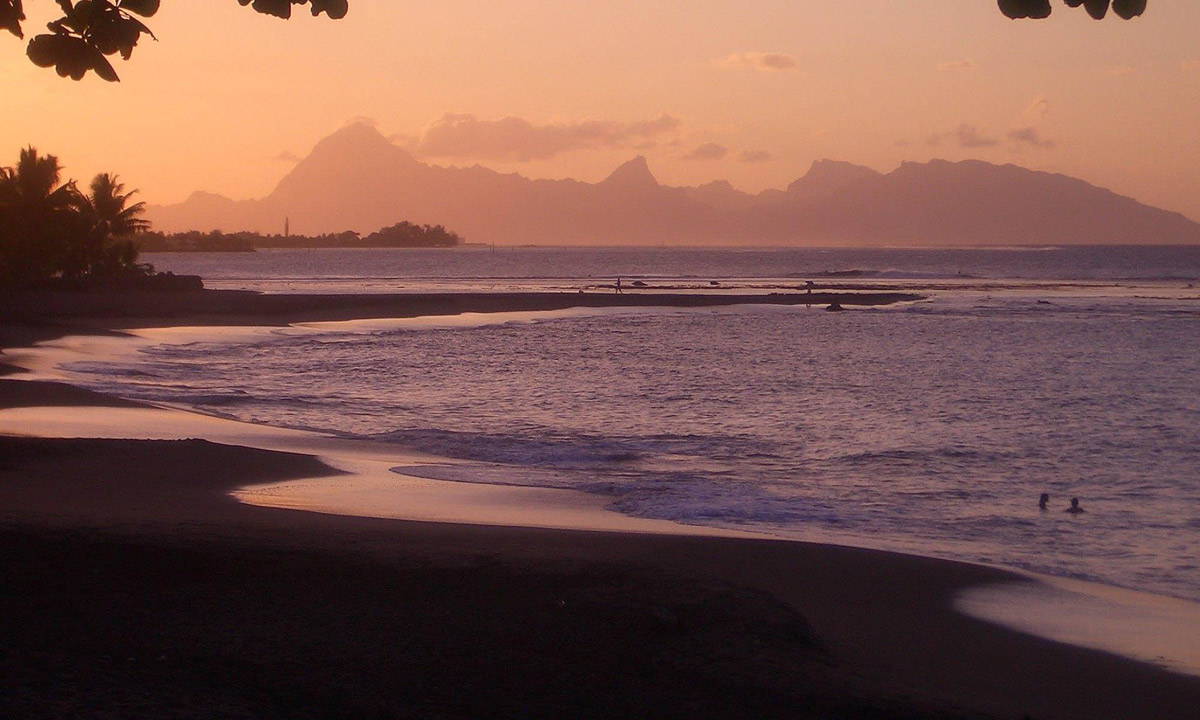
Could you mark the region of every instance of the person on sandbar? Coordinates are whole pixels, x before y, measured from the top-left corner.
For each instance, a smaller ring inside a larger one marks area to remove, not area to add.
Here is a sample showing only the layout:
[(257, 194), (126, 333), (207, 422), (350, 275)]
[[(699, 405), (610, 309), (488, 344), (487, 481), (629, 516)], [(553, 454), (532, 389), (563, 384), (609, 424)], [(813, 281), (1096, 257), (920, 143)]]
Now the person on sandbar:
[(1039, 509), (1043, 511), (1047, 511), (1048, 509), (1047, 505), (1050, 499), (1050, 495), (1047, 493), (1042, 493), (1039, 499), (1038, 505)]
[(1079, 500), (1076, 496), (1071, 499), (1071, 506), (1064, 511), (1069, 513), (1076, 514), (1085, 513), (1085, 510), (1079, 506)]
[(623, 294), (622, 281), (622, 277), (617, 277), (616, 281), (615, 290), (615, 294)]

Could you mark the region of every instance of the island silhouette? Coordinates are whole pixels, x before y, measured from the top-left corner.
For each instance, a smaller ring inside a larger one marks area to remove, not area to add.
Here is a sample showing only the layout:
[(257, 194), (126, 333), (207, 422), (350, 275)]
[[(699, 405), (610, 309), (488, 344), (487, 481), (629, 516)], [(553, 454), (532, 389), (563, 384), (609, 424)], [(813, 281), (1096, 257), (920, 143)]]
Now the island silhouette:
[(570, 180), (537, 180), (480, 167), (444, 167), (423, 163), (367, 124), (352, 124), (321, 140), (263, 199), (239, 201), (199, 191), (180, 204), (147, 207), (146, 215), (158, 230), (278, 233), (288, 217), (293, 233), (309, 235), (355, 231), (364, 235), (401, 221), (450, 227), (473, 242), (506, 244), (655, 245), (895, 245), (928, 246), (1052, 244), (1164, 244), (1200, 242), (1200, 226), (1180, 213), (1154, 208), (1073, 177), (974, 160), (907, 162), (887, 174), (845, 162), (821, 160), (785, 189), (772, 189), (756, 194), (742, 193), (723, 180), (697, 187), (673, 187), (659, 184), (643, 155), (633, 158), (597, 184)]

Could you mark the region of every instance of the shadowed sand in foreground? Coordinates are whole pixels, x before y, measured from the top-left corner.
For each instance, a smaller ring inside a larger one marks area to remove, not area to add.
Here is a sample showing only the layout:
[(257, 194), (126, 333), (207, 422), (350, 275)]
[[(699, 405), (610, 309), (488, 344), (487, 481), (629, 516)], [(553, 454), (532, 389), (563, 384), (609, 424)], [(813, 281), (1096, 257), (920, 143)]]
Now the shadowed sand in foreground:
[(1013, 578), (994, 569), (874, 551), (780, 541), (550, 530), (376, 520), (241, 505), (225, 494), (237, 485), (330, 473), (315, 458), (204, 442), (0, 438), (0, 551), (6, 559), (0, 577), (0, 715), (7, 717), (212, 716), (279, 717), (879, 717), (1192, 718), (1200, 682), (1120, 658), (1032, 638), (956, 614), (948, 606), (956, 589)]
[[(985, 583), (1025, 581), (1002, 570), (885, 552), (771, 540), (481, 526), (348, 517), (243, 505), (227, 494), (239, 486), (332, 473), (311, 455), (267, 451), (196, 440), (166, 441), (0, 437), (0, 717), (443, 717), (1134, 718), (1192, 718), (1200, 701), (1200, 680), (1103, 653), (1046, 641), (966, 617), (950, 609), (956, 591)], [(0, 380), (0, 407), (53, 406), (129, 407), (129, 403), (53, 382)], [(3, 327), (0, 344), (62, 330)]]

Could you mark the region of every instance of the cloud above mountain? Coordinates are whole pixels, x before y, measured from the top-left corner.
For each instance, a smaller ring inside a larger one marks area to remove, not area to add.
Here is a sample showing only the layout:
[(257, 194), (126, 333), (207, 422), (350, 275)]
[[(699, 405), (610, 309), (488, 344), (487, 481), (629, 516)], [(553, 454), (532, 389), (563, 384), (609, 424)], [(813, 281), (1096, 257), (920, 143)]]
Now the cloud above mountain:
[(1039, 149), (1052, 149), (1056, 147), (1056, 143), (1042, 134), (1040, 127), (1048, 114), (1050, 107), (1049, 102), (1044, 95), (1037, 95), (1029, 104), (1014, 120), (1011, 128), (1006, 136), (1018, 149), (1023, 146)]
[(968, 58), (940, 63), (937, 69), (942, 72), (964, 72), (977, 70), (979, 66), (974, 60)]
[(1040, 149), (1052, 149), (1056, 147), (1056, 143), (1053, 140), (1043, 137), (1037, 127), (1025, 127), (1021, 128), (1014, 128), (1007, 133), (1007, 138), (1014, 143)]
[(770, 161), (771, 156), (769, 152), (764, 150), (742, 150), (738, 157), (739, 161), (745, 163), (758, 163)]
[(730, 54), (717, 62), (718, 66), (729, 68), (747, 68), (763, 72), (785, 72), (798, 70), (799, 60), (794, 56), (786, 53), (768, 52), (743, 52)]
[(682, 159), (695, 161), (714, 160), (719, 160), (725, 158), (729, 151), (728, 147), (712, 142), (708, 142), (698, 146), (683, 156)]
[(343, 127), (347, 127), (360, 124), (372, 127), (378, 127), (380, 124), (379, 119), (373, 116), (359, 114), (348, 118), (343, 125)]
[(565, 152), (590, 149), (641, 147), (673, 134), (683, 125), (680, 118), (664, 113), (647, 120), (629, 122), (610, 120), (591, 120), (538, 124), (523, 118), (510, 116), (498, 119), (483, 119), (471, 114), (447, 113), (430, 124), (418, 136), (405, 139), (405, 146), (416, 155), (427, 157), (495, 160), (524, 162), (549, 159)]
[(1021, 127), (1037, 126), (1044, 120), (1049, 111), (1050, 107), (1048, 99), (1043, 95), (1038, 95), (1024, 108), (1015, 121), (1015, 125)]
[(976, 126), (968, 124), (960, 124), (956, 129), (946, 132), (932, 134), (927, 141), (930, 146), (937, 147), (948, 141), (954, 143), (963, 148), (974, 149), (998, 146), (999, 141), (986, 135)]

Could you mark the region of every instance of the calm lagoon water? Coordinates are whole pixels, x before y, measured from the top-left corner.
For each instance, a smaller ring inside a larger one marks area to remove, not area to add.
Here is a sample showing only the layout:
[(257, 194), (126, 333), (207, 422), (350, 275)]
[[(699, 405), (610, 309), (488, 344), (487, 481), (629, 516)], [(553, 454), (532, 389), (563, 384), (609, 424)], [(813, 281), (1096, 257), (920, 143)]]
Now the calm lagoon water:
[[(280, 329), (233, 341), (151, 346), (130, 362), (73, 365), (81, 383), (128, 397), (171, 402), (242, 420), (368, 438), (469, 461), (405, 471), (448, 480), (573, 488), (604, 496), (621, 513), (987, 562), (1200, 601), (1200, 374), (1196, 356), (1200, 329), (1200, 248), (1102, 248), (967, 250), (528, 249), (433, 251), (280, 251), (263, 253), (148, 256), (161, 269), (201, 273), (211, 286), (315, 292), (516, 289), (600, 289), (618, 275), (650, 286), (779, 290), (805, 281), (920, 287), (931, 299), (893, 308), (827, 313), (818, 308), (739, 307), (697, 310), (614, 310)], [(1088, 511), (1081, 516), (1062, 512), (1074, 495)], [(1051, 511), (1036, 508), (1041, 492), (1051, 493)]]

